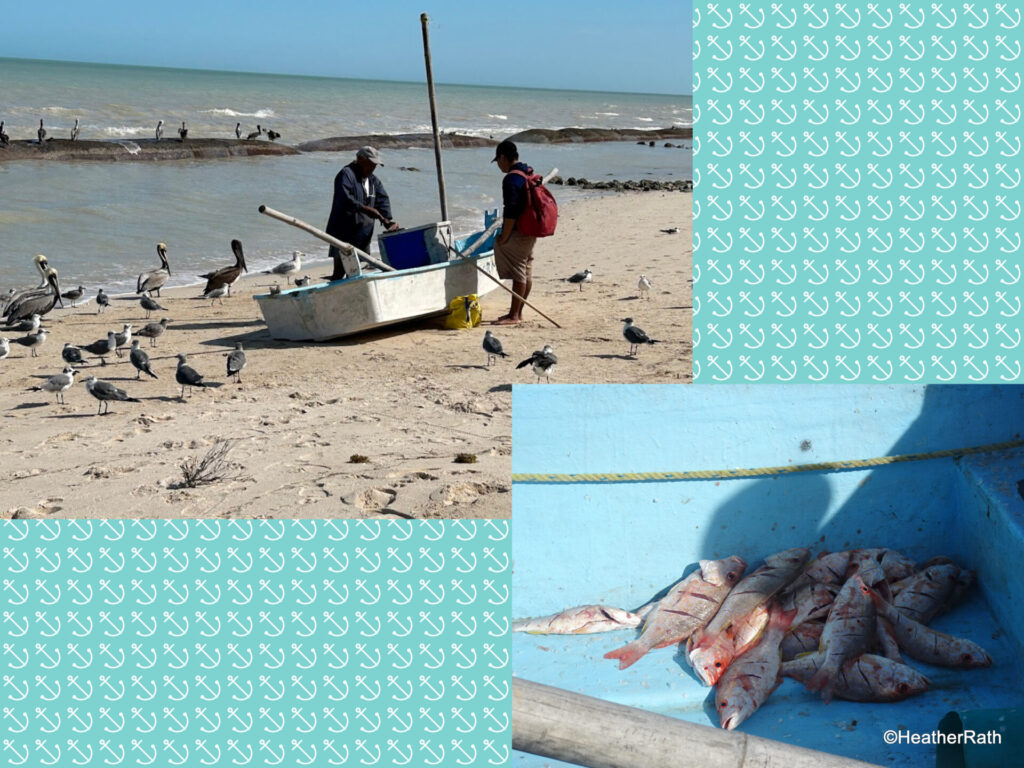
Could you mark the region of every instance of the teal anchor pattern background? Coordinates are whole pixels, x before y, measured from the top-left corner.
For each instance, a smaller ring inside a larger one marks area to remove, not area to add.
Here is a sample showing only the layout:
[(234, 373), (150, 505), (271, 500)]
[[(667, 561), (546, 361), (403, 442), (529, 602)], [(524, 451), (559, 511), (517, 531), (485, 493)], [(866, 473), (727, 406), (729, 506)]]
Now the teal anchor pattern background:
[(476, 766), (505, 765), (510, 754), (509, 597), (509, 521), (197, 521), (5, 522), (2, 529), (3, 729), (0, 757), (4, 765), (283, 766)]
[(1022, 378), (1022, 140), (1022, 8), (1003, 2), (785, 2), (704, 2), (695, 5), (694, 379), (698, 381), (1020, 382)]

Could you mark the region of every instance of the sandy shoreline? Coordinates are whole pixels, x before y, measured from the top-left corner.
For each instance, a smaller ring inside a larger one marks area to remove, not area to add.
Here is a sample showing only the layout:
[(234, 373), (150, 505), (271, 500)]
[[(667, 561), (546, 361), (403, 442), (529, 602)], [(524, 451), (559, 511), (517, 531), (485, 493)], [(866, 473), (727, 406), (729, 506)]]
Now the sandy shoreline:
[[(563, 205), (558, 234), (537, 244), (533, 302), (564, 326), (557, 330), (530, 310), (522, 327), (493, 329), (511, 356), (488, 371), (480, 344), (485, 328), (448, 332), (429, 320), (326, 344), (294, 344), (271, 340), (251, 295), (273, 282), (268, 275), (250, 275), (222, 305), (199, 299), (195, 287), (166, 290), (160, 300), (172, 322), (154, 350), (143, 340), (159, 380), (138, 381), (127, 358), (84, 370), (120, 386), (142, 403), (115, 403), (109, 416), (95, 417), (97, 403), (80, 383), (66, 393), (67, 406), (56, 405), (51, 393), (26, 391), (62, 369), (60, 351), (64, 343), (87, 344), (130, 321), (136, 329), (146, 322), (136, 300), (115, 300), (105, 314), (95, 315), (95, 304), (52, 312), (43, 320), (52, 333), (36, 359), (18, 344), (0, 365), (0, 476), (5, 477), (0, 513), (22, 517), (361, 517), (387, 515), (417, 517), (506, 517), (510, 515), (511, 385), (536, 382), (528, 368), (516, 371), (514, 365), (548, 342), (559, 357), (554, 383), (691, 381), (691, 196), (685, 193), (649, 192), (597, 197)], [(205, 453), (220, 440), (229, 440), (237, 479), (194, 488), (180, 487), (182, 461)], [(220, 384), (181, 402), (174, 378), (175, 354), (181, 351), (208, 380)], [(661, 343), (629, 358), (619, 319), (627, 315)], [(225, 355), (237, 340), (244, 343), (249, 361), (240, 385), (225, 380)], [(485, 323), (506, 312), (508, 294), (497, 289), (482, 300)], [(587, 267), (595, 279), (581, 292), (561, 279)], [(638, 300), (636, 283), (641, 271), (654, 283), (650, 301)], [(460, 452), (476, 455), (476, 464), (454, 463)], [(328, 269), (313, 264), (307, 272), (318, 279)], [(368, 463), (349, 463), (353, 453), (368, 457)], [(678, 235), (659, 232), (677, 226)]]

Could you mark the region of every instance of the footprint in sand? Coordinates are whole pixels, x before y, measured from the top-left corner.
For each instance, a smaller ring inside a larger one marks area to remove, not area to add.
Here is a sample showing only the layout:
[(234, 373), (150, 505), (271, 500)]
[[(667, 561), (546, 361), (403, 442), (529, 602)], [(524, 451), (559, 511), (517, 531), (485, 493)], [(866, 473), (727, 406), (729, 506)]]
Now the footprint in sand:
[(511, 489), (508, 484), (493, 482), (467, 482), (446, 485), (429, 495), (431, 501), (445, 506), (473, 504), (481, 498), (496, 493), (506, 493)]
[(13, 520), (26, 519), (39, 519), (48, 517), (62, 510), (60, 503), (64, 499), (61, 497), (44, 498), (38, 502), (35, 507), (27, 507), (23, 506), (7, 510), (8, 517)]
[(360, 491), (352, 492), (341, 497), (342, 502), (365, 511), (379, 511), (389, 506), (397, 498), (398, 492), (391, 488), (371, 488)]

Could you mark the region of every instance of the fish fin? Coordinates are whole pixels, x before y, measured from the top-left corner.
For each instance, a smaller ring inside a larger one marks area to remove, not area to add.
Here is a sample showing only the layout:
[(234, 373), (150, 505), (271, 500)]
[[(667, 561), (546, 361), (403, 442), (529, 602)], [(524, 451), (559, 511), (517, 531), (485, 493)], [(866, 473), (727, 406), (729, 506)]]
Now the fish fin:
[(835, 664), (826, 661), (808, 681), (805, 686), (807, 690), (813, 692), (820, 691), (826, 703), (830, 703), (835, 687), (835, 678), (838, 670)]
[(634, 642), (626, 645), (620, 648), (610, 651), (604, 655), (604, 658), (618, 660), (619, 662), (619, 670), (623, 670), (634, 664), (647, 653), (647, 649)]

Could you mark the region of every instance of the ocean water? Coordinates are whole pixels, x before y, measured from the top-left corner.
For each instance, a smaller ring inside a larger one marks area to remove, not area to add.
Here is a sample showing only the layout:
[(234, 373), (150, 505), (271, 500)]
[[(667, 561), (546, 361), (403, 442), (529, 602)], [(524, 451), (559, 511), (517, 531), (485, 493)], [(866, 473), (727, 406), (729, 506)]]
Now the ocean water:
[[(173, 285), (195, 283), (196, 274), (231, 262), (230, 239), (242, 240), (251, 271), (277, 264), (298, 248), (314, 258), (326, 258), (326, 244), (256, 212), (263, 203), (323, 228), (330, 209), (333, 175), (353, 157), (348, 152), (213, 160), (126, 163), (21, 161), (0, 163), (0, 288), (34, 282), (31, 257), (43, 252), (58, 269), (64, 289), (83, 284), (92, 295), (99, 286), (114, 292), (133, 288), (137, 273), (157, 266), (156, 242), (168, 243)], [(233, 137), (236, 121), (248, 132), (258, 124), (278, 130), (287, 145), (332, 136), (430, 131), (429, 105), (425, 84), (0, 59), (0, 117), (12, 139), (34, 138), (40, 117), (52, 136), (66, 136), (77, 117), (83, 139), (114, 140), (151, 137), (158, 119), (164, 120), (168, 137), (184, 119), (193, 137)], [(526, 128), (600, 127), (650, 128), (692, 124), (691, 97), (440, 85), (436, 86), (441, 129), (501, 139)], [(691, 151), (615, 142), (551, 146), (523, 144), (519, 154), (540, 173), (557, 167), (562, 174), (591, 178), (676, 179), (692, 177)], [(500, 178), (488, 149), (445, 150), (443, 159), (450, 217), (458, 234), (478, 228), (484, 211), (500, 204)], [(391, 195), (395, 218), (404, 226), (415, 226), (440, 219), (434, 157), (431, 149), (388, 150), (378, 174)], [(553, 187), (559, 201), (585, 194), (571, 187)]]

